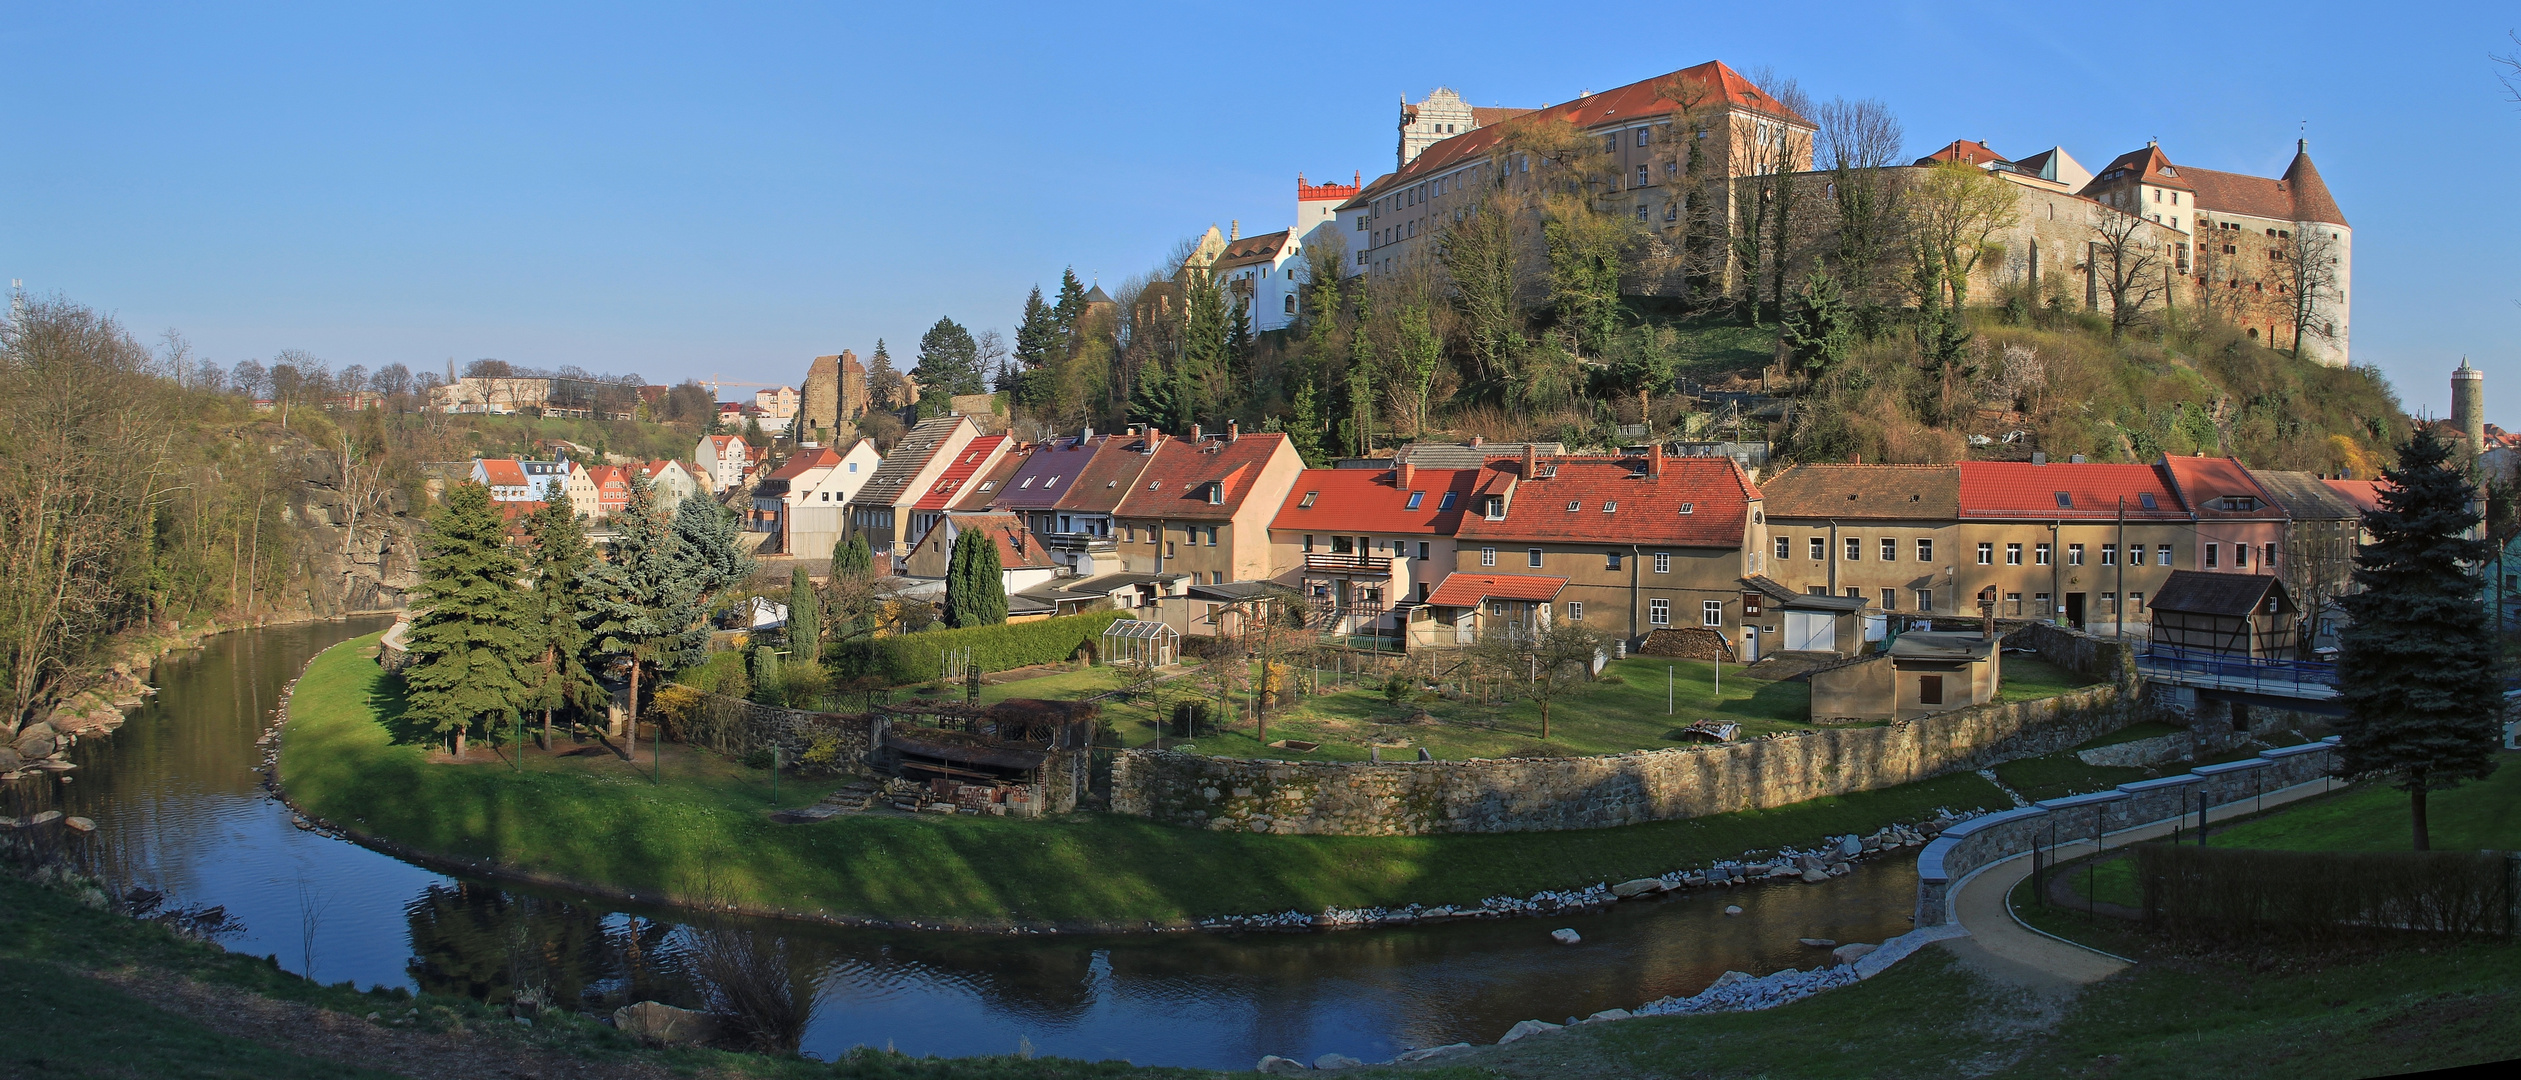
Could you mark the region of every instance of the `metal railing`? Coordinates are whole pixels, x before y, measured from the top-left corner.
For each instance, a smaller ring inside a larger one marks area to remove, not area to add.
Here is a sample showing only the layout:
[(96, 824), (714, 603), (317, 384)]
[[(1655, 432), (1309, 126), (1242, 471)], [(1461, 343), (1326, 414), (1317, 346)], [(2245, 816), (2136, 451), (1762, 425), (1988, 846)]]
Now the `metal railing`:
[(1393, 571), (1393, 562), (1404, 557), (1346, 553), (1309, 553), (1304, 556), (1306, 570), (1313, 571), (1347, 573), (1367, 573), (1389, 576)]
[(2147, 677), (2171, 683), (2256, 692), (2288, 697), (2323, 698), (2335, 696), (2337, 676), (2335, 664), (2251, 657), (2235, 654), (2156, 644), (2137, 657), (2138, 671)]

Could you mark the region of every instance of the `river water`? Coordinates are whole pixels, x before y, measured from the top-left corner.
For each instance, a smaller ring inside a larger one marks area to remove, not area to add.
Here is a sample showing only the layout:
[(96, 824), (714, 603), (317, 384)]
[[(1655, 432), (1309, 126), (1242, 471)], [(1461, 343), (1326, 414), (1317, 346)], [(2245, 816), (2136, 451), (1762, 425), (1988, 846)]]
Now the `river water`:
[[(1226, 1069), (1245, 1069), (1267, 1052), (1306, 1060), (1329, 1051), (1380, 1061), (1405, 1048), (1494, 1039), (1522, 1018), (1554, 1021), (1698, 990), (1729, 968), (1758, 974), (1827, 960), (1798, 937), (1877, 942), (1910, 929), (1914, 856), (1874, 861), (1831, 883), (1742, 887), (1624, 903), (1602, 913), (1329, 933), (1011, 937), (754, 924), (753, 933), (784, 936), (800, 983), (816, 1002), (802, 1048), (826, 1059), (859, 1043), (939, 1056), (1010, 1053), (1027, 1043), (1040, 1054)], [(7, 793), (14, 814), (55, 807), (99, 822), (93, 855), (115, 882), (149, 885), (181, 905), (221, 905), (241, 926), (222, 943), (326, 982), (394, 986), (502, 1000), (517, 985), (544, 985), (557, 1001), (597, 1010), (644, 998), (698, 1004), (678, 965), (681, 934), (671, 913), (454, 878), (292, 826), (288, 810), (262, 793), (257, 740), (289, 679), (321, 648), (387, 625), (373, 619), (233, 632), (162, 660), (151, 679), (161, 691), (114, 734), (77, 745), (75, 782), (25, 781)], [(1561, 925), (1580, 931), (1583, 944), (1560, 947), (1546, 935)]]

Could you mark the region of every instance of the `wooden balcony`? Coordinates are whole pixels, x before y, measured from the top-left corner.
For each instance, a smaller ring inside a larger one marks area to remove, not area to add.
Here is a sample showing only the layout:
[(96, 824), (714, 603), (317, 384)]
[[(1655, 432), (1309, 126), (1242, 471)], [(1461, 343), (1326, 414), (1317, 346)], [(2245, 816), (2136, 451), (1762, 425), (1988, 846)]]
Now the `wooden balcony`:
[(1401, 557), (1345, 553), (1309, 553), (1304, 556), (1305, 564), (1304, 569), (1309, 573), (1333, 573), (1351, 576), (1393, 577), (1393, 565)]

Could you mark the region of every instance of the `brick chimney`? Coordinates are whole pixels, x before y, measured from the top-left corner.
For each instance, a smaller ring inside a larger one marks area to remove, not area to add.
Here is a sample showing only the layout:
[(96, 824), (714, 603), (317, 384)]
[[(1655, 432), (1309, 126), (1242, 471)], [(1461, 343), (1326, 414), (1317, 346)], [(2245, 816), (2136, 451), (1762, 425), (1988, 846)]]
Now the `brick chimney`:
[(1193, 424), (1190, 429), (1190, 437), (1195, 444), (1202, 439), (1202, 426), (1198, 424)]
[(1227, 431), (1226, 438), (1229, 443), (1235, 442), (1239, 440), (1239, 420), (1229, 420)]
[(1659, 440), (1651, 445), (1647, 457), (1647, 476), (1651, 479), (1659, 479), (1663, 471), (1665, 457), (1664, 446)]
[(1521, 478), (1525, 480), (1534, 479), (1537, 475), (1538, 458), (1537, 445), (1530, 442), (1526, 442), (1523, 449)]
[(1402, 490), (1409, 490), (1414, 479), (1415, 465), (1406, 461), (1402, 461), (1395, 468), (1395, 479), (1396, 487)]
[(1469, 445), (1474, 448), (1482, 447), (1484, 443), (1484, 437), (1479, 435), (1475, 435), (1471, 437)]

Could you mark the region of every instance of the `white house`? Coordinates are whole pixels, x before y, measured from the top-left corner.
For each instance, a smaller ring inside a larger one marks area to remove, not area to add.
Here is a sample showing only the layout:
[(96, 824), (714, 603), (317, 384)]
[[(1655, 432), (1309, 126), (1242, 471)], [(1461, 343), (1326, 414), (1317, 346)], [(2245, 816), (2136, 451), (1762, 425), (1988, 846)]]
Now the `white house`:
[(787, 527), (788, 550), (802, 557), (818, 557), (829, 553), (845, 531), (847, 504), (874, 474), (882, 459), (871, 440), (862, 438), (838, 455), (838, 461), (821, 472), (809, 472), (791, 480), (782, 512)]
[(711, 471), (711, 491), (725, 491), (742, 485), (753, 458), (749, 445), (739, 435), (710, 435), (702, 437), (695, 450), (694, 460), (702, 467)]

